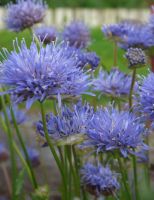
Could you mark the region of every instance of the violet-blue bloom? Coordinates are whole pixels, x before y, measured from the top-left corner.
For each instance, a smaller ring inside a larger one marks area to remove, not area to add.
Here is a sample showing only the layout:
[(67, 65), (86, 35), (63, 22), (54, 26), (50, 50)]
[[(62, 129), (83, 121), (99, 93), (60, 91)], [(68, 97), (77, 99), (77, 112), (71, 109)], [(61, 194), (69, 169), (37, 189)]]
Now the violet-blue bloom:
[[(23, 123), (28, 119), (25, 112), (22, 110), (21, 110), (15, 105), (14, 107), (13, 105), (13, 109), (12, 107), (14, 114), (15, 118), (18, 125), (22, 124)], [(11, 111), (9, 107), (7, 107), (7, 111), (6, 109), (8, 117), (11, 124), (13, 124), (13, 120), (11, 115)]]
[(33, 168), (34, 166), (35, 168), (39, 166), (40, 164), (40, 155), (39, 151), (35, 148), (28, 147), (27, 150), (27, 154), (28, 152), (29, 159)]
[(143, 83), (141, 85), (139, 89), (138, 97), (139, 105), (139, 109), (143, 114), (146, 119), (148, 119), (153, 120), (154, 118), (154, 86), (153, 88), (154, 82), (154, 74), (152, 71), (148, 76), (143, 79)]
[(63, 35), (63, 40), (70, 43), (68, 44), (71, 46), (73, 46), (79, 48), (83, 48), (87, 47), (87, 46), (89, 43), (90, 39), (90, 35), (88, 27), (82, 22), (78, 21), (73, 21), (73, 22), (64, 28)]
[[(74, 105), (73, 104), (72, 108), (65, 106), (62, 107), (60, 112), (57, 116), (52, 113), (48, 113), (50, 114), (46, 115), (46, 118), (48, 133), (51, 137), (57, 140), (58, 139), (66, 137), (73, 135), (80, 134), (85, 134), (87, 126), (89, 122), (93, 116), (94, 111), (92, 107), (88, 104), (81, 105), (83, 104), (79, 103)], [(42, 136), (44, 137), (45, 133), (44, 135), (43, 125), (42, 121), (40, 121), (36, 123), (37, 132)]]
[(105, 37), (109, 38), (110, 39), (114, 39), (118, 41), (122, 40), (125, 36), (126, 34), (127, 36), (128, 31), (132, 28), (132, 24), (127, 22), (119, 22), (121, 23), (107, 25), (103, 25), (102, 30), (103, 34), (104, 32)]
[(76, 59), (76, 55), (72, 52), (71, 56), (69, 51), (68, 55), (67, 53), (68, 47), (64, 45), (58, 44), (60, 45), (53, 44), (47, 45), (45, 48), (40, 42), (40, 47), (38, 48), (37, 44), (34, 42), (31, 43), (30, 48), (27, 47), (24, 39), (21, 43), (21, 47), (19, 47), (18, 43), (15, 45), (14, 50), (10, 54), (5, 48), (2, 55), (4, 60), (2, 64), (1, 78), (0, 82), (10, 88), (5, 92), (11, 94), (15, 103), (26, 101), (28, 109), (32, 104), (32, 103), (38, 100), (42, 102), (47, 98), (53, 95), (59, 96), (60, 95), (74, 96), (78, 96), (84, 93), (88, 90), (90, 83), (89, 79), (91, 75), (89, 75), (81, 69), (77, 67), (78, 65), (78, 59)]
[(56, 40), (57, 34), (57, 30), (53, 27), (47, 27), (43, 26), (45, 27), (39, 27), (35, 29), (35, 33), (36, 35), (40, 40), (42, 42), (46, 44), (51, 43), (51, 42)]
[(81, 170), (81, 179), (82, 183), (86, 188), (88, 192), (97, 197), (101, 195), (107, 196), (112, 195), (120, 188), (120, 185), (117, 179), (119, 175), (114, 172), (112, 172), (108, 166), (104, 167), (100, 165), (96, 166), (90, 163), (86, 163)]
[(113, 68), (109, 73), (106, 71), (100, 70), (98, 76), (93, 82), (93, 89), (96, 91), (100, 91), (102, 95), (103, 94), (104, 94), (116, 97), (120, 97), (127, 96), (129, 93), (131, 84), (131, 80), (132, 80), (131, 76), (126, 74), (122, 72), (118, 69), (117, 68)]
[(121, 112), (117, 110), (111, 106), (111, 107), (102, 108), (98, 109), (94, 116), (92, 121), (90, 121), (87, 133), (87, 141), (83, 143), (83, 147), (93, 147), (96, 151), (97, 153), (102, 152), (118, 152), (124, 157), (128, 157), (130, 153), (131, 154), (135, 154), (139, 148), (147, 150), (148, 148), (144, 143), (144, 138), (146, 130), (145, 125), (141, 123), (139, 118), (137, 118), (134, 114), (127, 111), (121, 111)]
[(15, 4), (10, 3), (8, 6), (6, 20), (5, 18), (6, 27), (11, 30), (17, 32), (24, 30), (25, 28), (29, 28), (33, 26), (33, 25), (42, 21), (45, 15), (46, 8), (46, 4), (43, 3), (43, 0), (17, 0)]

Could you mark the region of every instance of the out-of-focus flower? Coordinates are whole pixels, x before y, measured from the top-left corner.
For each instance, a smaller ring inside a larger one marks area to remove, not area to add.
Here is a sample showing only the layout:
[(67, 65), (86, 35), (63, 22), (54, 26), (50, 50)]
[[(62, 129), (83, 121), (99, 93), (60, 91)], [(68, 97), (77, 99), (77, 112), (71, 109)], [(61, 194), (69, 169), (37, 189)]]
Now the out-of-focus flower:
[(143, 50), (139, 48), (129, 48), (125, 54), (125, 56), (127, 59), (129, 63), (129, 68), (139, 68), (145, 66), (145, 65), (147, 61), (146, 56)]
[(37, 167), (40, 165), (40, 155), (37, 149), (28, 147), (27, 150), (27, 154), (28, 152), (29, 159), (31, 163), (32, 167), (36, 168)]
[(138, 98), (139, 106), (139, 111), (141, 111), (146, 119), (148, 119), (153, 120), (154, 118), (154, 86), (153, 88), (154, 82), (154, 73), (151, 72), (147, 77), (143, 79), (143, 82), (140, 88), (139, 89), (138, 97), (139, 99)]
[(107, 196), (112, 195), (120, 188), (120, 185), (117, 179), (118, 177), (119, 176), (115, 173), (111, 171), (109, 167), (102, 167), (101, 165), (95, 166), (93, 164), (89, 163), (86, 163), (81, 170), (81, 176), (82, 184), (86, 187), (87, 191), (93, 195), (97, 196), (97, 197), (101, 195)]
[(9, 159), (9, 155), (8, 151), (2, 142), (1, 144), (0, 142), (0, 162), (5, 162)]
[(73, 21), (70, 25), (66, 26), (63, 32), (63, 40), (70, 43), (68, 44), (71, 46), (73, 46), (77, 48), (83, 48), (87, 47), (88, 44), (90, 40), (90, 35), (88, 27), (82, 22), (78, 21)]
[(47, 4), (44, 4), (42, 0), (17, 0), (15, 4), (10, 3), (8, 6), (7, 15), (5, 20), (6, 26), (9, 29), (13, 31), (18, 32), (24, 30), (25, 28), (29, 28), (33, 26), (33, 25), (42, 21), (45, 15), (46, 5)]
[[(74, 105), (70, 108), (66, 106), (62, 107), (60, 113), (56, 116), (51, 113), (47, 115), (46, 114), (46, 118), (48, 133), (51, 137), (57, 140), (62, 138), (63, 139), (67, 138), (69, 136), (73, 136), (79, 134), (85, 134), (87, 126), (93, 115), (94, 111), (92, 107), (88, 104), (81, 105), (83, 104), (79, 103)], [(40, 135), (44, 137), (45, 134), (44, 133), (43, 125), (42, 121), (40, 121), (36, 123), (37, 131)], [(79, 141), (74, 141), (77, 142)]]
[(90, 121), (87, 133), (88, 140), (84, 143), (83, 142), (83, 147), (91, 147), (95, 148), (98, 153), (101, 152), (118, 152), (124, 157), (128, 157), (129, 154), (134, 154), (137, 152), (134, 152), (140, 148), (147, 150), (148, 147), (144, 144), (144, 138), (146, 130), (145, 126), (141, 123), (139, 118), (138, 118), (133, 114), (129, 112), (125, 111), (121, 111), (121, 112), (117, 110), (111, 106), (111, 107), (104, 108), (98, 109), (94, 116), (92, 121)]
[(103, 94), (104, 94), (116, 97), (121, 97), (126, 96), (129, 94), (130, 90), (131, 83), (132, 77), (126, 74), (125, 74), (118, 69), (117, 68), (113, 68), (109, 73), (105, 71), (100, 70), (97, 78), (95, 80), (94, 78), (93, 85), (95, 87), (93, 87), (95, 91), (100, 91), (102, 95)]
[(108, 25), (103, 25), (102, 30), (102, 31), (107, 38), (112, 39), (116, 41), (120, 41), (126, 36), (128, 32), (132, 27), (133, 25), (130, 23), (124, 22), (120, 22), (120, 23)]
[(51, 43), (51, 42), (56, 40), (57, 34), (57, 30), (53, 27), (40, 27), (36, 29), (35, 28), (35, 32), (36, 36), (40, 39), (40, 41), (46, 44)]
[(78, 67), (78, 60), (74, 52), (70, 53), (67, 46), (59, 44), (60, 45), (52, 44), (48, 45), (45, 47), (40, 43), (39, 49), (36, 43), (32, 41), (30, 48), (27, 48), (25, 41), (23, 40), (20, 48), (17, 42), (13, 50), (10, 54), (6, 49), (3, 52), (3, 57), (4, 61), (1, 63), (2, 69), (0, 82), (5, 85), (11, 87), (5, 93), (11, 94), (15, 102), (18, 103), (26, 101), (28, 109), (32, 104), (32, 103), (38, 100), (41, 102), (45, 99), (53, 95), (60, 96), (58, 95), (78, 96), (86, 92), (91, 84), (89, 80), (90, 76), (84, 71)]
[[(22, 110), (18, 109), (19, 108), (15, 105), (14, 107), (13, 105), (13, 109), (12, 107), (14, 114), (15, 118), (18, 125), (24, 123), (27, 119), (26, 113)], [(11, 115), (11, 111), (9, 107), (8, 107), (6, 111), (7, 111), (7, 115), (11, 124), (13, 124), (13, 120)]]
[(147, 25), (133, 25), (135, 26), (131, 28), (125, 36), (122, 41), (122, 42), (118, 45), (122, 48), (126, 50), (127, 49), (131, 47), (136, 47), (144, 49), (146, 49), (152, 46), (154, 46), (154, 42), (153, 38), (154, 36), (152, 32), (150, 27)]

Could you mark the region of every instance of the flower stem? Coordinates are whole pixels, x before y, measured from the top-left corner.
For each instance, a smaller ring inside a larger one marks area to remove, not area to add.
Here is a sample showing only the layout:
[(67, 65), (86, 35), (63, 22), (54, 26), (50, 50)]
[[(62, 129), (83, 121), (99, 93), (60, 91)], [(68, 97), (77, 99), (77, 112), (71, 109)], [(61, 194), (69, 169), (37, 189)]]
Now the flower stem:
[(132, 106), (132, 96), (135, 83), (136, 75), (136, 68), (134, 68), (133, 71), (131, 85), (129, 95), (129, 107), (131, 110)]
[(12, 107), (12, 105), (10, 108), (12, 120), (13, 120), (14, 127), (16, 131), (17, 135), (18, 138), (23, 151), (27, 162), (28, 166), (30, 170), (32, 179), (33, 181), (33, 185), (35, 189), (38, 187), (34, 172), (33, 171), (30, 160), (29, 159), (29, 158), (26, 147), (24, 143), (23, 139), (18, 126), (16, 120)]
[(64, 171), (58, 156), (52, 143), (48, 134), (48, 128), (47, 130), (46, 120), (44, 108), (43, 103), (40, 102), (40, 106), (42, 118), (43, 127), (45, 135), (45, 137), (49, 146), (51, 152), (55, 160), (61, 174), (63, 182), (64, 190), (64, 199), (67, 199), (67, 183)]
[(138, 194), (139, 196), (138, 189), (138, 184), (137, 171), (136, 158), (134, 154), (132, 158), (133, 164), (133, 170), (134, 176), (135, 190), (135, 194), (136, 200), (140, 199), (139, 198)]
[(114, 45), (113, 49), (114, 47), (113, 52), (113, 58), (114, 56), (113, 66), (116, 67), (117, 65), (117, 59), (118, 53), (117, 55), (118, 52), (117, 43), (118, 42), (114, 41)]
[(16, 180), (17, 170), (16, 161), (15, 154), (13, 146), (13, 135), (11, 129), (9, 120), (7, 115), (5, 102), (3, 97), (2, 96), (0, 97), (1, 99), (3, 109), (4, 117), (7, 129), (7, 133), (9, 145), (10, 153), (11, 164), (11, 168), (12, 172), (11, 170), (12, 182), (12, 200), (16, 200), (17, 198), (16, 194), (15, 196), (16, 186)]
[(126, 173), (122, 164), (121, 158), (118, 156), (117, 156), (119, 167), (122, 175), (122, 179), (123, 183), (126, 193), (126, 198), (129, 200), (131, 200), (131, 197), (129, 187), (127, 181), (127, 177)]

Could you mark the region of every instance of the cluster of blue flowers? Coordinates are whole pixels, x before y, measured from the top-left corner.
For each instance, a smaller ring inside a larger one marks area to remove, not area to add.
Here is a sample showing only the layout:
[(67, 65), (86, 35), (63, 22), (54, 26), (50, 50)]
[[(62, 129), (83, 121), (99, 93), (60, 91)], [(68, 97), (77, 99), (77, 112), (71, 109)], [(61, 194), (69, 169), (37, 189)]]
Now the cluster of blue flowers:
[[(61, 33), (52, 26), (42, 26), (34, 28), (34, 33), (29, 47), (24, 39), (19, 43), (17, 38), (13, 43), (13, 50), (9, 51), (3, 47), (1, 52), (0, 73), (0, 83), (3, 89), (0, 94), (1, 96), (6, 95), (6, 102), (2, 101), (3, 107), (5, 107), (5, 103), (10, 105), (3, 110), (2, 118), (3, 123), (11, 124), (11, 128), (4, 127), (10, 135), (14, 124), (24, 155), (22, 159), (31, 174), (31, 179), (34, 179), (33, 168), (40, 166), (40, 153), (34, 148), (27, 147), (22, 140), (18, 126), (25, 122), (27, 119), (26, 113), (19, 109), (16, 104), (25, 103), (27, 109), (30, 109), (33, 103), (40, 102), (41, 113), (42, 119), (35, 123), (36, 130), (38, 139), (42, 140), (44, 147), (49, 146), (62, 175), (62, 179), (66, 185), (63, 189), (65, 190), (63, 199), (67, 199), (68, 189), (77, 193), (73, 196), (79, 196), (78, 192), (83, 186), (83, 194), (86, 191), (97, 198), (102, 195), (105, 197), (111, 195), (115, 197), (122, 184), (120, 184), (123, 180), (125, 189), (129, 194), (127, 186), (129, 182), (121, 166), (125, 161), (130, 162), (131, 157), (135, 163), (135, 158), (149, 162), (147, 154), (149, 147), (146, 143), (152, 120), (154, 119), (154, 73), (149, 73), (149, 75), (141, 80), (136, 77), (136, 69), (141, 66), (145, 66), (148, 60), (146, 55), (144, 49), (151, 53), (151, 49), (154, 45), (154, 15), (151, 16), (147, 24), (136, 23), (128, 21), (110, 25), (103, 25), (102, 31), (107, 39), (111, 39), (115, 46), (122, 48), (126, 51), (124, 55), (129, 64), (128, 69), (135, 69), (132, 76), (123, 72), (117, 67), (107, 71), (100, 67), (97, 74), (97, 68), (101, 62), (100, 58), (96, 53), (89, 50), (88, 45), (90, 45), (90, 32), (87, 26), (83, 22), (75, 21), (65, 27)], [(13, 31), (18, 32), (27, 28), (32, 30), (35, 24), (43, 21), (47, 5), (41, 0), (18, 0), (15, 4), (9, 4), (7, 15), (5, 20), (7, 28)], [(0, 143), (0, 163), (8, 160), (9, 154), (4, 145)], [(47, 99), (48, 102), (54, 101), (54, 112), (52, 104), (51, 110), (47, 115), (44, 109), (44, 105)], [(116, 169), (121, 173), (122, 181), (118, 174), (109, 169), (110, 159), (112, 159), (111, 168)], [(11, 146), (22, 156), (16, 146), (16, 141)], [(102, 103), (105, 98), (105, 105), (97, 105)], [(93, 96), (89, 101), (88, 95)], [(128, 99), (129, 105), (125, 104)], [(86, 153), (86, 158), (82, 155)], [(87, 158), (92, 163), (87, 162)], [(69, 176), (69, 171), (73, 174)], [(79, 153), (82, 149), (83, 154)], [(14, 113), (14, 119), (11, 117)], [(80, 175), (80, 181), (77, 180)], [(149, 124), (149, 131), (147, 125)]]

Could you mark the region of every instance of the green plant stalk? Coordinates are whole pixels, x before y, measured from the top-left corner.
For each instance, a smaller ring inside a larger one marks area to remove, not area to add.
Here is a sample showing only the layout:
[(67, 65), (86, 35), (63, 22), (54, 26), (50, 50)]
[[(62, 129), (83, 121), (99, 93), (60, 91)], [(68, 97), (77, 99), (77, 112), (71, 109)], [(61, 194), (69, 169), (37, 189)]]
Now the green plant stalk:
[(10, 152), (11, 168), (12, 172), (11, 170), (12, 180), (12, 200), (16, 200), (17, 198), (15, 194), (16, 188), (16, 180), (17, 170), (16, 161), (15, 154), (13, 146), (13, 135), (11, 129), (9, 120), (7, 115), (5, 102), (3, 97), (2, 96), (0, 97), (1, 99), (3, 110), (4, 116), (7, 129), (7, 133), (9, 145)]
[(63, 168), (56, 152), (54, 146), (51, 141), (49, 136), (48, 133), (46, 122), (45, 111), (44, 112), (44, 107), (42, 102), (40, 102), (40, 106), (42, 118), (43, 128), (45, 133), (45, 137), (49, 146), (51, 152), (55, 160), (59, 170), (61, 174), (62, 179), (64, 188), (63, 197), (64, 195), (64, 200), (67, 199), (67, 183), (64, 171), (63, 172)]
[(126, 193), (126, 198), (129, 200), (131, 200), (130, 190), (129, 189), (127, 181), (127, 177), (126, 173), (122, 164), (121, 158), (118, 156), (117, 156), (119, 167), (122, 175), (122, 179), (123, 183)]
[(139, 200), (138, 185), (138, 181), (137, 174), (137, 163), (135, 155), (132, 156), (133, 166), (134, 179), (135, 187), (135, 194), (136, 200)]
[(29, 159), (28, 153), (25, 145), (21, 134), (15, 118), (14, 111), (13, 113), (12, 105), (10, 108), (12, 120), (13, 120), (14, 127), (16, 131), (17, 135), (18, 138), (23, 151), (28, 165), (29, 169), (31, 173), (31, 177), (33, 181), (33, 185), (35, 189), (39, 187), (38, 186), (35, 176), (35, 175), (33, 171), (33, 169), (31, 165), (31, 163)]
[[(13, 145), (14, 149), (18, 155), (21, 161), (25, 167), (25, 169), (26, 169), (29, 176), (32, 182), (31, 175), (31, 174), (28, 166), (25, 160), (18, 147), (14, 141), (13, 140)], [(3, 128), (6, 133), (7, 129), (7, 128), (4, 122), (2, 121), (4, 120), (1, 120)]]
[(129, 107), (131, 110), (132, 106), (132, 96), (135, 83), (136, 75), (136, 68), (134, 68), (133, 71), (131, 85), (129, 95)]
[(80, 185), (78, 181), (78, 175), (76, 169), (74, 165), (75, 165), (75, 161), (73, 164), (72, 157), (73, 159), (72, 154), (72, 147), (69, 145), (66, 146), (67, 151), (67, 155), (70, 167), (71, 172), (73, 176), (74, 185), (75, 193), (79, 198), (80, 196)]
[(118, 42), (114, 41), (113, 54), (113, 58), (114, 58), (113, 62), (113, 66), (116, 67), (117, 65), (118, 52), (117, 43)]

